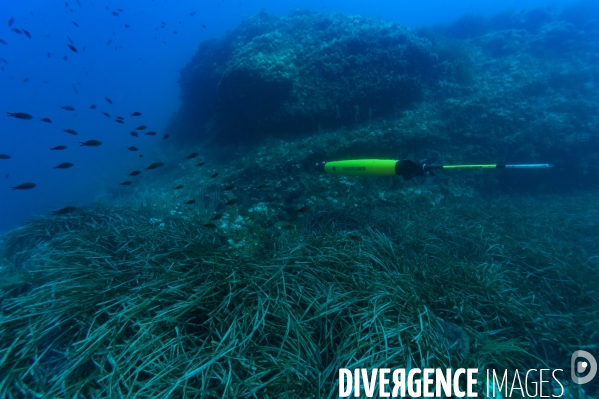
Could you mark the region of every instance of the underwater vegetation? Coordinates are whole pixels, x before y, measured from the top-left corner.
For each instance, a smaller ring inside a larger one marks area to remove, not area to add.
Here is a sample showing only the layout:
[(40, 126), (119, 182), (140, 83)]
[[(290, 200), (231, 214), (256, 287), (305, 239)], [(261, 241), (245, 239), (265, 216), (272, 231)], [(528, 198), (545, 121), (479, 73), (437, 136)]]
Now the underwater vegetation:
[(419, 196), (404, 195), (401, 208), (394, 205), (358, 210), (322, 205), (301, 216), (296, 229), (271, 229), (266, 219), (243, 217), (247, 233), (237, 237), (201, 226), (205, 217), (162, 217), (143, 201), (136, 207), (95, 207), (30, 222), (3, 238), (0, 329), (5, 338), (0, 341), (0, 393), (4, 398), (31, 395), (103, 397), (113, 394), (161, 397), (225, 396), (232, 397), (294, 395), (301, 397), (329, 397), (337, 392), (337, 369), (426, 363), (430, 367), (528, 368), (539, 366), (564, 368), (573, 349), (595, 342), (599, 319), (597, 258), (588, 255), (597, 252), (599, 204), (595, 198), (468, 200), (431, 206)]
[[(281, 18), (260, 12), (223, 37), (204, 42), (181, 74), (183, 105), (170, 122), (167, 133), (180, 147), (169, 147), (140, 167), (123, 171), (122, 182), (106, 198), (91, 206), (67, 206), (37, 218), (0, 237), (0, 397), (336, 397), (339, 368), (425, 365), (442, 368), (472, 367), (502, 369), (561, 368), (567, 371), (572, 351), (599, 346), (599, 199), (598, 135), (599, 96), (596, 85), (599, 50), (595, 20), (575, 6), (560, 13), (547, 10), (502, 14), (488, 20), (468, 15), (448, 26), (414, 30), (366, 18), (302, 11)], [(392, 159), (432, 159), (441, 163), (526, 161), (555, 163), (553, 170), (440, 171), (434, 179), (370, 179), (318, 174), (315, 162), (366, 157)], [(118, 111), (134, 121), (128, 137), (154, 136), (135, 109)], [(82, 151), (103, 151), (102, 141), (82, 141)], [(17, 112), (8, 116), (30, 121), (34, 116)], [(12, 188), (25, 191), (36, 186), (28, 181)], [(122, 146), (137, 158), (140, 147)], [(597, 393), (595, 385), (586, 387), (589, 395)]]

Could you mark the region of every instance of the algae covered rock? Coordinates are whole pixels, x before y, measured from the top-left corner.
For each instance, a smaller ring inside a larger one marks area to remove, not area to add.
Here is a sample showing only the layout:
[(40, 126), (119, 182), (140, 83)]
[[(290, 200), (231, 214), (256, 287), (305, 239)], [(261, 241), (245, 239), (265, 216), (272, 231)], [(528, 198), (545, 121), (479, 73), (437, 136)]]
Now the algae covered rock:
[(246, 20), (237, 28), (221, 38), (204, 41), (193, 58), (181, 72), (182, 106), (170, 127), (188, 132), (186, 138), (194, 140), (205, 135), (226, 140), (254, 140), (272, 134), (278, 135), (346, 125), (389, 114), (396, 110), (408, 107), (419, 98), (425, 85), (435, 78), (436, 57), (429, 40), (418, 36), (412, 30), (398, 25), (356, 16), (347, 16), (339, 14), (298, 11), (284, 17), (279, 17), (263, 12)]

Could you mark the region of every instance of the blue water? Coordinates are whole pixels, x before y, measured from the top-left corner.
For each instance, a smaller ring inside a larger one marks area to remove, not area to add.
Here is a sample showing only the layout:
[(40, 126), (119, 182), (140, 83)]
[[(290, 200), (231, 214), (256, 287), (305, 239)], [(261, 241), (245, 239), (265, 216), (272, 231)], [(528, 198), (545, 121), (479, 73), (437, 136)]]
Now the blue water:
[[(264, 9), (272, 14), (283, 15), (294, 9), (301, 8), (363, 15), (413, 27), (447, 23), (466, 13), (493, 14), (502, 10), (546, 6), (557, 7), (561, 3), (540, 0), (496, 1), (463, 1), (431, 0), (418, 2), (391, 0), (357, 1), (230, 1), (95, 1), (83, 0), (66, 2), (34, 0), (21, 2), (3, 1), (0, 10), (0, 36), (8, 45), (0, 45), (0, 67), (0, 152), (13, 158), (0, 161), (0, 232), (7, 231), (37, 215), (44, 215), (68, 205), (79, 206), (87, 204), (110, 192), (127, 178), (123, 172), (146, 167), (170, 141), (160, 140), (169, 117), (180, 105), (178, 79), (180, 70), (192, 56), (201, 41), (222, 35), (239, 24), (243, 19)], [(158, 133), (157, 137), (132, 137), (128, 133), (142, 123)], [(6, 116), (6, 112), (25, 112), (34, 116), (32, 120), (20, 120)], [(78, 142), (90, 139), (102, 140), (103, 145), (96, 148), (80, 147)], [(10, 188), (25, 182), (35, 182), (38, 186), (27, 192)], [(7, 23), (14, 17), (13, 27), (27, 30), (32, 38), (13, 32)], [(130, 144), (139, 147), (145, 158), (125, 150)], [(66, 170), (52, 169), (67, 160), (76, 166)], [(61, 144), (69, 146), (66, 151), (52, 151), (48, 149)], [(63, 129), (75, 129), (79, 136), (64, 134)], [(124, 116), (125, 124), (116, 124), (114, 116)], [(66, 104), (75, 107), (73, 112), (59, 109)], [(68, 36), (79, 52), (70, 51)], [(129, 115), (136, 111), (144, 113), (140, 118)], [(38, 121), (46, 117), (52, 120), (51, 124)], [(111, 119), (101, 115), (102, 111), (110, 113)], [(88, 108), (91, 104), (97, 104), (95, 111)], [(112, 105), (106, 101), (105, 96), (113, 101)]]

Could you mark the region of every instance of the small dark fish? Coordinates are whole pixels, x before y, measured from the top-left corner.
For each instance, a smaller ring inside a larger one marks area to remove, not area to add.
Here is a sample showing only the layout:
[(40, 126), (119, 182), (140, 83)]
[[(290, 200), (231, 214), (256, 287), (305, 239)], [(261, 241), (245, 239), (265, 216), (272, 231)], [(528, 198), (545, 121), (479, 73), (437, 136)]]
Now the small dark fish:
[(71, 106), (61, 106), (60, 108), (64, 110), (71, 111), (75, 111), (75, 108)]
[(203, 226), (210, 229), (215, 229), (217, 226), (213, 223), (210, 222), (203, 225)]
[(143, 156), (143, 154), (139, 154), (139, 158), (142, 158)]
[(146, 129), (146, 126), (145, 125), (141, 125), (139, 126), (134, 130), (142, 130)]
[(14, 17), (11, 17), (8, 21), (8, 26), (11, 27), (12, 27), (12, 26), (14, 22)]
[(73, 40), (67, 35), (67, 37), (68, 41), (72, 44), (74, 44)]
[(130, 115), (132, 116), (140, 116), (143, 114), (139, 112), (135, 112)]
[(93, 103), (92, 106), (91, 104), (89, 108), (91, 109), (95, 109), (96, 107), (95, 103), (94, 105)]
[(113, 10), (112, 15), (116, 16), (120, 16), (119, 15), (115, 10), (114, 12)]
[(212, 178), (213, 178), (217, 177), (219, 173), (217, 172), (216, 172), (212, 174), (211, 177)]
[(6, 173), (5, 175), (5, 179), (9, 178), (10, 174), (9, 176), (9, 173)]
[(76, 0), (76, 1), (80, 7), (81, 8), (83, 8), (79, 0)]
[(148, 170), (157, 169), (155, 168), (162, 167), (164, 164), (161, 162), (157, 162), (153, 163), (146, 168), (144, 169)]
[(190, 16), (194, 16), (196, 13), (197, 12), (194, 11), (190, 12)]
[(0, 159), (2, 159), (6, 160), (11, 158), (11, 156), (6, 154), (0, 154)]
[(27, 77), (25, 78), (24, 78), (23, 82), (25, 83), (29, 81), (29, 78)]
[(68, 61), (68, 57), (65, 55), (61, 58), (66, 61), (67, 59)]
[(120, 184), (120, 185), (127, 186), (127, 185), (131, 185), (133, 183), (130, 181), (125, 181), (121, 183)]
[(63, 150), (67, 149), (67, 146), (63, 145), (59, 145), (57, 146), (49, 149), (52, 150)]
[(67, 45), (73, 52), (77, 53), (79, 51), (71, 44), (67, 44)]
[(79, 26), (75, 21), (71, 21), (73, 25), (75, 25), (76, 27), (80, 27)]
[(110, 118), (110, 114), (106, 113), (107, 112), (102, 112), (103, 115), (109, 118)]
[(11, 113), (7, 112), (8, 116), (14, 117), (18, 119), (27, 120), (29, 120), (33, 118), (30, 114), (19, 112), (15, 113)]
[(116, 122), (120, 124), (124, 124), (124, 121), (120, 119), (115, 119), (115, 123)]
[(74, 210), (78, 209), (72, 206), (68, 206), (56, 211), (52, 211), (52, 214), (55, 215), (62, 215), (70, 213), (76, 211)]
[(112, 105), (113, 103), (111, 99), (107, 97), (105, 97), (105, 99), (108, 103)]
[(12, 28), (11, 30), (16, 33), (18, 34), (22, 34), (23, 33), (20, 29), (16, 28)]
[(50, 58), (51, 57), (51, 53), (49, 52), (47, 52), (47, 57)]
[(190, 159), (196, 158), (199, 154), (198, 152), (194, 152), (192, 153), (185, 158)]
[(177, 31), (176, 30), (172, 33), (177, 34)]
[(192, 204), (193, 204), (197, 201), (193, 199), (191, 200), (189, 200), (185, 202), (185, 204), (189, 205)]
[(138, 133), (136, 132), (132, 132), (134, 131), (130, 132), (130, 135), (135, 137), (139, 137)]
[(47, 118), (40, 118), (40, 121), (48, 123), (52, 123), (51, 119)]
[(311, 207), (305, 206), (304, 207), (297, 209), (296, 210), (297, 213), (306, 213), (310, 211), (311, 209)]
[(234, 189), (235, 188), (235, 184), (230, 184), (232, 185), (228, 185), (224, 187), (224, 191), (230, 191)]
[(89, 146), (96, 147), (101, 145), (102, 143), (101, 141), (97, 140), (89, 140), (85, 142), (80, 142), (81, 146)]
[(170, 136), (170, 134), (165, 134), (162, 139), (165, 140), (169, 138)]
[(74, 166), (74, 164), (69, 162), (64, 162), (54, 167), (54, 169), (67, 169), (73, 166)]
[(78, 134), (75, 130), (69, 129), (63, 129), (63, 133), (64, 132), (68, 133), (72, 135), (76, 135)]
[(238, 201), (238, 199), (236, 198), (234, 198), (229, 200), (224, 204), (227, 205), (232, 205), (237, 203)]
[(0, 44), (7, 45), (8, 45), (8, 42), (7, 42), (3, 39), (0, 38)]
[(200, 167), (206, 164), (205, 163), (204, 161), (200, 162), (196, 165), (196, 166)]
[(72, 84), (73, 89), (76, 95), (78, 95), (78, 91), (74, 84)]
[(153, 131), (148, 131), (150, 132), (145, 133), (145, 135), (151, 136), (155, 136), (157, 133)]
[(110, 45), (112, 41), (110, 38), (107, 42), (107, 45)]
[(118, 7), (117, 11), (122, 12), (123, 12), (123, 9), (119, 8)]
[(126, 148), (130, 151), (138, 151), (138, 148), (134, 146), (130, 146)]
[(125, 24), (124, 26), (125, 28), (129, 28), (129, 24)]
[(31, 35), (27, 30), (23, 29), (22, 30), (23, 32), (27, 37), (31, 39)]
[(263, 184), (259, 184), (258, 186), (255, 187), (260, 190), (261, 190), (267, 187), (267, 184), (261, 183)]
[(220, 220), (223, 216), (223, 214), (221, 213), (216, 213), (216, 214), (212, 216), (209, 220), (212, 221)]
[(281, 229), (288, 230), (295, 230), (296, 226), (292, 224), (288, 224), (290, 225), (286, 225)]
[(178, 190), (179, 190), (185, 187), (183, 186), (185, 185), (179, 185), (173, 189)]
[(349, 235), (348, 237), (353, 241), (358, 242), (362, 242), (362, 237), (355, 235)]
[(17, 186), (11, 187), (14, 190), (25, 190), (34, 188), (36, 185), (35, 183), (27, 182), (25, 183), (23, 183)]
[(202, 27), (205, 28), (206, 28), (206, 25), (202, 24)]
[(116, 116), (115, 119), (123, 120), (125, 119), (121, 116)]
[(162, 25), (166, 25), (166, 22), (162, 21), (161, 23)]
[(141, 173), (142, 172), (137, 170), (132, 172), (126, 175), (130, 176), (135, 176), (141, 174)]

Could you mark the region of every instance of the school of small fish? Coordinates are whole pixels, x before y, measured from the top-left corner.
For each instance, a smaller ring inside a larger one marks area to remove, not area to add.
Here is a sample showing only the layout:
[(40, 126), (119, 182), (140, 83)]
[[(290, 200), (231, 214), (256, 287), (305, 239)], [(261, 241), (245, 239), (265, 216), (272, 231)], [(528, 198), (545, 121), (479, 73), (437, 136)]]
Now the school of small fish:
[[(18, 35), (25, 35), (28, 39), (32, 39), (33, 35), (25, 28), (15, 26), (16, 18), (10, 17), (7, 24), (9, 31)], [(66, 36), (67, 41), (66, 46), (72, 53), (80, 53), (80, 51), (85, 51), (86, 47), (77, 45), (70, 36)], [(24, 112), (7, 112), (7, 116), (25, 121), (29, 121), (35, 118), (30, 113)], [(85, 147), (98, 147), (102, 145), (101, 140), (92, 139), (79, 142), (80, 146)], [(27, 182), (11, 187), (14, 190), (29, 190), (35, 188), (36, 184), (31, 182)], [(68, 169), (75, 165), (71, 162), (64, 162), (52, 167), (55, 169)], [(51, 151), (62, 151), (67, 150), (67, 145), (61, 144), (50, 148)], [(60, 109), (70, 112), (77, 111), (74, 105), (61, 105)], [(63, 128), (62, 132), (72, 135), (80, 135), (76, 130), (69, 128)], [(55, 214), (64, 214), (72, 211), (76, 208), (68, 207), (53, 213)], [(111, 11), (112, 16), (118, 16), (126, 12), (121, 8)], [(37, 119), (42, 122), (51, 124), (53, 120), (43, 115)], [(144, 114), (136, 109), (129, 113), (133, 117), (140, 117)], [(154, 169), (163, 165), (161, 162), (154, 162), (146, 170)], [(120, 124), (125, 124), (125, 118), (121, 116), (117, 116), (114, 120)], [(110, 107), (114, 104), (113, 100), (109, 97), (105, 95), (104, 99)], [(12, 158), (9, 154), (0, 154), (0, 159), (4, 160), (8, 160)], [(9, 45), (9, 41), (0, 36), (0, 44), (7, 46)], [(70, 20), (73, 26), (79, 29), (80, 25), (76, 20)], [(135, 130), (141, 131), (148, 127), (144, 125), (139, 125)], [(133, 151), (140, 150), (134, 146), (128, 146), (126, 150)], [(128, 176), (136, 176), (142, 173), (140, 171), (134, 171)], [(145, 135), (153, 136), (158, 133), (149, 130)], [(79, 94), (77, 87), (73, 83), (72, 88), (75, 94)], [(97, 104), (91, 104), (88, 109), (93, 110), (97, 109)], [(65, 1), (65, 6), (73, 13), (73, 8)], [(108, 118), (112, 118), (108, 112), (102, 111), (102, 114)], [(9, 62), (5, 58), (0, 58), (1, 63), (8, 64)], [(131, 181), (120, 183), (122, 185), (129, 185), (133, 183)], [(82, 10), (83, 6), (79, 0), (75, 1)], [(136, 137), (140, 136), (136, 132), (131, 132), (131, 136)], [(63, 54), (62, 60), (68, 60), (67, 56)], [(25, 77), (22, 82), (28, 82), (29, 78)], [(165, 134), (162, 139), (168, 139), (169, 135)], [(51, 52), (46, 52), (47, 57), (51, 57)], [(112, 38), (106, 43), (111, 46)], [(164, 27), (167, 23), (163, 21), (161, 26)], [(51, 35), (45, 34), (44, 37), (47, 38)], [(116, 46), (115, 49), (120, 48), (122, 46)], [(124, 27), (130, 27), (126, 23)], [(4, 178), (8, 178), (8, 172)], [(192, 17), (196, 12), (192, 12)], [(4, 72), (4, 67), (0, 70)], [(139, 154), (140, 158), (144, 155)]]
[[(34, 38), (27, 29), (14, 27), (15, 19), (11, 17), (8, 21), (9, 30), (18, 35), (24, 35), (29, 39)], [(86, 50), (86, 46), (77, 46), (71, 37), (66, 36), (67, 40), (66, 47), (73, 53), (79, 53)], [(217, 229), (215, 222), (223, 218), (223, 213), (214, 213), (203, 226), (209, 229)], [(35, 119), (32, 115), (26, 112), (7, 112), (7, 116), (25, 121)], [(103, 143), (96, 139), (90, 139), (79, 142), (80, 147), (100, 147)], [(35, 188), (36, 184), (32, 182), (25, 182), (11, 187), (12, 190), (29, 190)], [(53, 215), (64, 215), (74, 212), (78, 208), (71, 206), (67, 206), (61, 209), (52, 212)], [(146, 125), (142, 124), (132, 129), (129, 135), (135, 138), (139, 138), (139, 133), (147, 129)], [(75, 166), (72, 162), (63, 162), (52, 167), (55, 169), (69, 169)], [(223, 201), (223, 205), (230, 206), (237, 204), (238, 199), (229, 194), (228, 198)], [(164, 162), (152, 162), (144, 170), (149, 171), (164, 166)], [(121, 7), (111, 11), (106, 7), (114, 17), (118, 17), (125, 13)], [(67, 145), (61, 144), (48, 149), (52, 151), (67, 151)], [(236, 188), (235, 183), (222, 186), (224, 192), (230, 193)], [(73, 105), (61, 105), (60, 110), (71, 112), (77, 111)], [(312, 208), (305, 206), (294, 210), (298, 214), (308, 213)], [(78, 131), (68, 128), (63, 128), (62, 132), (72, 135), (79, 135)], [(136, 119), (143, 116), (142, 112), (136, 110), (128, 114)], [(115, 116), (114, 121), (120, 124), (126, 124), (124, 116)], [(201, 154), (192, 151), (185, 159), (195, 159)], [(45, 116), (37, 118), (41, 122), (52, 124), (52, 120)], [(132, 177), (142, 174), (141, 170), (135, 170), (125, 175)], [(296, 230), (296, 225), (288, 224), (282, 227), (283, 230)], [(104, 95), (104, 101), (110, 106), (114, 105), (113, 99)], [(122, 186), (133, 186), (133, 181), (127, 180), (118, 184)], [(11, 160), (11, 155), (1, 153), (0, 160)], [(135, 146), (126, 146), (127, 151), (136, 152), (140, 149)], [(182, 203), (186, 205), (192, 205), (196, 203), (196, 199), (189, 199)], [(155, 136), (159, 133), (154, 131), (145, 131), (144, 136)], [(264, 190), (267, 184), (261, 184), (251, 189)], [(166, 28), (167, 23), (163, 20), (156, 30)], [(360, 242), (361, 238), (357, 236), (349, 236), (352, 241)], [(0, 44), (8, 46), (8, 41), (0, 37)], [(79, 22), (71, 20), (73, 27), (80, 28)], [(75, 94), (79, 94), (77, 87), (72, 83), (72, 88)], [(112, 118), (108, 112), (100, 111), (106, 118)], [(93, 111), (99, 106), (92, 104), (87, 107)], [(220, 174), (214, 170), (210, 177), (215, 178)], [(165, 134), (161, 137), (164, 141), (169, 138), (170, 134)], [(195, 165), (200, 167), (205, 165), (205, 161), (201, 161)], [(179, 184), (173, 190), (180, 190), (185, 187)], [(108, 46), (112, 45), (112, 38), (105, 42)], [(72, 13), (73, 10), (66, 1), (65, 5)], [(75, 0), (79, 7), (84, 8), (80, 1)], [(0, 58), (1, 63), (8, 64), (7, 60)], [(192, 17), (196, 15), (195, 10), (188, 14)], [(68, 61), (68, 57), (64, 54), (61, 59)], [(51, 58), (51, 52), (46, 52), (47, 57)], [(29, 78), (25, 77), (22, 82), (28, 82)], [(130, 24), (124, 24), (124, 28), (129, 28)], [(0, 71), (4, 72), (4, 67), (0, 65)], [(115, 46), (116, 51), (123, 46)], [(201, 24), (202, 28), (206, 28), (206, 24)], [(172, 34), (177, 34), (176, 29)], [(50, 36), (46, 33), (45, 38)], [(139, 158), (144, 156), (140, 153)], [(5, 177), (9, 176), (8, 172)]]

